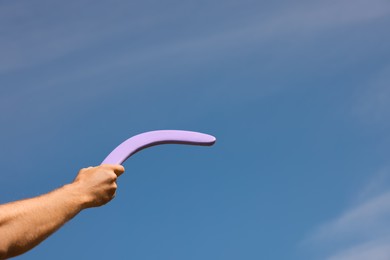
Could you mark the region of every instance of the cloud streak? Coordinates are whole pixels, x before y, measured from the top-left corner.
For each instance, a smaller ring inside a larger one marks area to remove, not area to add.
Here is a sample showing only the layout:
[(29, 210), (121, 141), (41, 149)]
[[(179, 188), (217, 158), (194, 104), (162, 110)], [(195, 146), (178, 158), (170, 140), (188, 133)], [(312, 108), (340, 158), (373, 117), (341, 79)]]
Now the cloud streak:
[(328, 258), (328, 260), (369, 260), (373, 259), (378, 260), (388, 260), (390, 257), (390, 238), (386, 238), (380, 240), (362, 244), (353, 247), (338, 253)]
[(338, 218), (320, 227), (311, 238), (315, 240), (337, 240), (350, 239), (359, 237), (363, 238), (369, 236), (374, 236), (377, 234), (385, 231), (390, 233), (390, 226), (388, 226), (390, 219), (390, 192), (386, 192), (363, 203), (345, 212)]
[[(10, 2), (1, 8), (2, 24), (8, 24), (8, 28), (4, 27), (0, 29), (6, 37), (1, 37), (0, 46), (3, 51), (0, 63), (0, 71), (4, 72), (15, 69), (29, 67), (67, 55), (75, 51), (85, 49), (109, 38), (118, 39), (124, 35), (147, 38), (146, 31), (155, 30), (169, 25), (167, 16), (153, 14), (146, 19), (135, 14), (120, 12), (120, 9), (127, 9), (132, 8), (118, 1), (115, 12), (107, 13), (96, 8), (89, 12), (85, 12), (91, 3), (86, 1), (71, 5), (71, 8), (63, 6), (55, 8), (57, 17), (54, 23), (50, 17), (45, 17), (40, 9), (48, 3), (40, 1), (38, 8), (27, 2), (23, 4)], [(388, 1), (378, 0), (370, 1), (366, 0), (350, 1), (345, 1), (315, 2), (306, 3), (287, 8), (271, 15), (253, 15), (249, 17), (235, 17), (235, 22), (233, 26), (229, 22), (229, 27), (218, 27), (199, 33), (194, 33), (195, 37), (191, 37), (184, 33), (175, 34), (167, 38), (167, 41), (154, 44), (150, 42), (135, 48), (124, 48), (122, 52), (112, 56), (109, 61), (105, 63), (107, 67), (118, 66), (135, 56), (134, 61), (156, 59), (162, 56), (169, 56), (190, 53), (194, 58), (199, 52), (220, 55), (240, 46), (252, 43), (270, 41), (275, 37), (288, 36), (293, 33), (303, 34), (302, 36), (338, 26), (347, 26), (370, 21), (384, 16), (390, 13), (390, 5)], [(17, 19), (10, 15), (15, 13), (24, 19)], [(224, 21), (229, 21), (232, 17), (219, 17)], [(20, 33), (13, 33), (16, 27)], [(101, 28), (111, 28), (108, 30), (101, 30)], [(260, 10), (261, 6), (253, 6)], [(66, 8), (60, 12), (59, 8)], [(67, 12), (72, 13), (70, 17)]]
[[(377, 181), (372, 181), (367, 188), (363, 189), (366, 200), (362, 201), (353, 207), (348, 209), (338, 217), (318, 227), (304, 240), (303, 244), (325, 249), (329, 252), (327, 259), (331, 260), (368, 259), (390, 259), (390, 192), (388, 189), (384, 192), (375, 195), (368, 199), (368, 193), (373, 183), (377, 183)], [(383, 180), (383, 174), (379, 174), (378, 178)]]

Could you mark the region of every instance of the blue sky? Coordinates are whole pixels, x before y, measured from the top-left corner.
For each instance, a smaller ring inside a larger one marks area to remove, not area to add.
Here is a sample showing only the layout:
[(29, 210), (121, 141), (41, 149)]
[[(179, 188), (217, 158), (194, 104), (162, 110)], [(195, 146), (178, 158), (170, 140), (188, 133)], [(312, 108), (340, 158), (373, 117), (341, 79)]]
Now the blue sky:
[(215, 135), (218, 141), (212, 148), (171, 145), (154, 147), (137, 154), (124, 164), (128, 172), (120, 178), (118, 196), (107, 206), (83, 212), (45, 242), (19, 259), (315, 259), (390, 259), (390, 47), (390, 2), (383, 0), (295, 1), (122, 1), (48, 1), (0, 1), (0, 99), (2, 186), (0, 193), (0, 203), (39, 195), (72, 181), (80, 168), (99, 164), (113, 148), (128, 137), (146, 131), (161, 129), (181, 129), (199, 131)]

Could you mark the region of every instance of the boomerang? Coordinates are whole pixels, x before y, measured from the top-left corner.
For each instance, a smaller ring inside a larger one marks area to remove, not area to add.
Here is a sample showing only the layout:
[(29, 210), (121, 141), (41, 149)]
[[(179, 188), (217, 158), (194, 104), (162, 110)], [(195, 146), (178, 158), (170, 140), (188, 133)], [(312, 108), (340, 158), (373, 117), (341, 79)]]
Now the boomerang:
[(157, 145), (166, 144), (182, 144), (191, 145), (210, 146), (214, 144), (216, 140), (216, 137), (206, 134), (197, 132), (178, 130), (157, 130), (143, 133), (136, 135), (128, 139), (123, 142), (118, 146), (105, 158), (101, 164), (122, 164), (130, 157), (136, 153), (146, 148)]

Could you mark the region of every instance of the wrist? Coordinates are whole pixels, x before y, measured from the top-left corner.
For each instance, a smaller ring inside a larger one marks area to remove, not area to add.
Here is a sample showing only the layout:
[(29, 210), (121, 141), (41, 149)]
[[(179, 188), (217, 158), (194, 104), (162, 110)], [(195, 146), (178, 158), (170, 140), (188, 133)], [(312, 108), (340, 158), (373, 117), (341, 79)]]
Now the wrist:
[(81, 187), (77, 182), (74, 182), (63, 186), (63, 188), (67, 193), (67, 194), (71, 199), (79, 208), (80, 211), (84, 209), (89, 208), (90, 202), (89, 196), (86, 195)]

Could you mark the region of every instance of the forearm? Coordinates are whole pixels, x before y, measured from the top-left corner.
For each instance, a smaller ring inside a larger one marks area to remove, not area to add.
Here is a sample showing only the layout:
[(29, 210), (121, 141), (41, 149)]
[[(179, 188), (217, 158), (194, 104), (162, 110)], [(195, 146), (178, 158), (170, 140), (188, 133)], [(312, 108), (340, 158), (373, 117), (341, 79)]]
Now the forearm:
[(0, 259), (9, 258), (23, 253), (37, 245), (80, 212), (85, 206), (86, 200), (78, 191), (76, 184), (70, 184), (47, 194), (34, 198), (15, 202), (3, 205), (0, 205)]
[(9, 203), (4, 205), (0, 205), (0, 259), (16, 256), (25, 252), (36, 246), (85, 208), (98, 207), (108, 203), (115, 196), (115, 192), (117, 188), (116, 181), (117, 177), (125, 171), (122, 165), (106, 165), (108, 164), (95, 167), (89, 167), (80, 170), (75, 180), (70, 184), (47, 194), (35, 198)]

